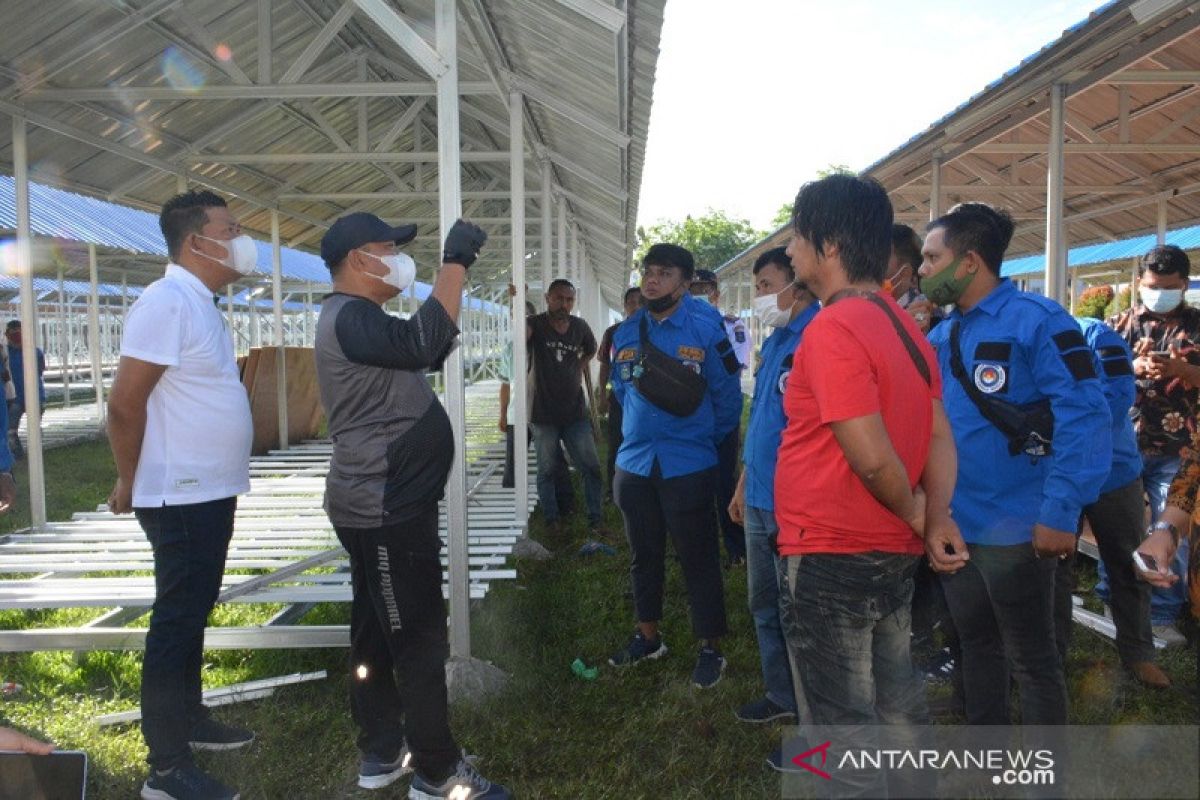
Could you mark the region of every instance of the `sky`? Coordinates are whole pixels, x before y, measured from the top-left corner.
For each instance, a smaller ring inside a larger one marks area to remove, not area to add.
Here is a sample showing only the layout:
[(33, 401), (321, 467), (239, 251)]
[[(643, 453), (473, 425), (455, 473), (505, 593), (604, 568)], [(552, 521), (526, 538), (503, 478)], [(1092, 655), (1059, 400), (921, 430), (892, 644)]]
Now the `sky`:
[(638, 213), (640, 226), (719, 209), (765, 230), (781, 205), (792, 200), (801, 184), (832, 163), (859, 170), (875, 162), (941, 118), (1100, 6), (1102, 0), (821, 0), (667, 0), (657, 69)]

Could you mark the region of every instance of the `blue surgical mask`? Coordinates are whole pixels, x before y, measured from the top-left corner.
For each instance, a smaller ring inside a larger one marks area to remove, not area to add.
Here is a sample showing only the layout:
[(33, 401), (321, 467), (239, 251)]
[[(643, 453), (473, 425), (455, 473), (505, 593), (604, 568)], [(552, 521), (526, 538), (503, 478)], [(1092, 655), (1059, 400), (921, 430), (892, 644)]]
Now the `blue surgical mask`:
[(1166, 313), (1176, 309), (1184, 300), (1184, 289), (1157, 289), (1141, 287), (1139, 293), (1143, 305), (1153, 313)]

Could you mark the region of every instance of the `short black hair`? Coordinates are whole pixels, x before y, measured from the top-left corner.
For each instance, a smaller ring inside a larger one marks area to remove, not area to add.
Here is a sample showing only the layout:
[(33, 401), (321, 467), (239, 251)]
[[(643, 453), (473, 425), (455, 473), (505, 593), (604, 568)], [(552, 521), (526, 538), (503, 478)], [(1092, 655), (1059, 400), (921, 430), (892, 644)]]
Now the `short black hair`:
[(184, 240), (188, 235), (199, 232), (207, 221), (207, 208), (227, 207), (227, 203), (223, 198), (208, 190), (191, 190), (171, 198), (164, 204), (160, 213), (160, 228), (168, 248), (169, 256), (173, 261), (177, 260)]
[(892, 227), (891, 240), (893, 252), (900, 263), (910, 265), (914, 271), (920, 267), (923, 261), (922, 250), (922, 240), (913, 228), (905, 224), (895, 223)]
[(661, 243), (650, 246), (642, 260), (642, 268), (652, 265), (663, 267), (675, 267), (681, 270), (685, 279), (691, 279), (695, 272), (694, 257), (688, 249), (672, 243)]
[(18, 330), (22, 328), (22, 324), (20, 320), (16, 319), (9, 321), (6, 325), (5, 330)]
[(565, 287), (569, 289), (573, 292), (576, 290), (574, 284), (569, 280), (565, 278), (556, 278), (549, 285), (546, 293), (548, 294), (556, 288)]
[(1160, 245), (1151, 250), (1138, 261), (1138, 272), (1139, 278), (1147, 269), (1159, 275), (1178, 275), (1186, 280), (1190, 275), (1190, 260), (1182, 249), (1174, 245)]
[(876, 180), (848, 174), (836, 174), (802, 185), (793, 207), (792, 227), (794, 231), (810, 242), (819, 255), (825, 256), (825, 245), (836, 244), (848, 278), (851, 282), (866, 281), (882, 282), (885, 273), (891, 246), (890, 234), (893, 221), (893, 210), (885, 190)]
[(623, 303), (628, 303), (631, 294), (641, 294), (641, 290), (640, 287), (634, 286), (626, 289), (623, 296)]
[(959, 257), (970, 251), (976, 252), (994, 274), (999, 275), (1004, 256), (1014, 231), (1014, 222), (1008, 211), (980, 202), (969, 202), (956, 205), (949, 212), (930, 223), (927, 231), (943, 228), (945, 245)]
[(795, 281), (795, 271), (790, 259), (786, 253), (786, 247), (781, 246), (766, 251), (757, 258), (752, 268), (752, 272), (755, 276), (766, 266), (770, 264), (774, 265), (787, 275), (789, 281)]

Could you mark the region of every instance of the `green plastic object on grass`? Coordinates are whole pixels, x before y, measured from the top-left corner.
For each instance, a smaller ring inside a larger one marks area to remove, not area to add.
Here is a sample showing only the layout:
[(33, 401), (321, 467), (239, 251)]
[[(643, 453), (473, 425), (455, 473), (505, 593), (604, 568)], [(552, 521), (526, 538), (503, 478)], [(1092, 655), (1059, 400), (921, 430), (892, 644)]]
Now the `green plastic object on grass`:
[(572, 672), (579, 677), (585, 680), (595, 680), (598, 676), (600, 670), (596, 667), (588, 667), (581, 659), (577, 658), (571, 665)]

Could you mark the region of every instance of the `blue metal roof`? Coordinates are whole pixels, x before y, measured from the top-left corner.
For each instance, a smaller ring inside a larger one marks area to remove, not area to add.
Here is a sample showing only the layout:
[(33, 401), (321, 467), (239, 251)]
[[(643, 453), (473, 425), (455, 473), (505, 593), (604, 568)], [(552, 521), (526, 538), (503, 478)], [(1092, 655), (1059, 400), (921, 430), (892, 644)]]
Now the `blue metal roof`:
[[(37, 235), (96, 245), (112, 249), (167, 258), (168, 254), (160, 231), (158, 217), (151, 213), (44, 185), (30, 181), (30, 222), (32, 231)], [(282, 246), (282, 270), (285, 278), (329, 285), (330, 273), (321, 258), (313, 254)], [(15, 178), (0, 174), (0, 229), (16, 230)], [(257, 272), (269, 278), (271, 272), (271, 244), (255, 239), (258, 252)], [(506, 313), (508, 307), (468, 297), (464, 307), (496, 313)], [(39, 293), (57, 292), (57, 280), (34, 277), (34, 288)], [(18, 277), (0, 275), (0, 291), (20, 289)], [(89, 291), (89, 283), (66, 280), (67, 290), (81, 294)], [(416, 282), (416, 298), (423, 301), (431, 294), (431, 284)], [(112, 284), (101, 284), (100, 294), (121, 296), (121, 286)], [(244, 306), (247, 302), (245, 291), (235, 296), (235, 304)], [(271, 299), (265, 298), (255, 302), (258, 307), (271, 307)], [(304, 305), (297, 303), (284, 303), (287, 310), (300, 310)], [(138, 294), (131, 285), (130, 296)]]
[[(1138, 257), (1144, 254), (1158, 244), (1155, 233), (1114, 241), (1077, 247), (1068, 252), (1068, 267), (1079, 267)], [(1006, 261), (1002, 266), (1001, 274), (1006, 277), (1017, 277), (1045, 273), (1045, 257), (1044, 253)], [(1200, 248), (1200, 225), (1167, 232), (1166, 242), (1187, 250)]]
[[(30, 182), (30, 222), (32, 231), (38, 235), (90, 244), (127, 252), (158, 256), (166, 259), (168, 255), (161, 233), (157, 215), (140, 210), (36, 183)], [(286, 278), (325, 284), (330, 282), (329, 271), (317, 255), (282, 246), (282, 271)], [(0, 229), (16, 230), (15, 178), (0, 174)], [(265, 276), (271, 275), (271, 243), (256, 240), (258, 252), (257, 272)]]

